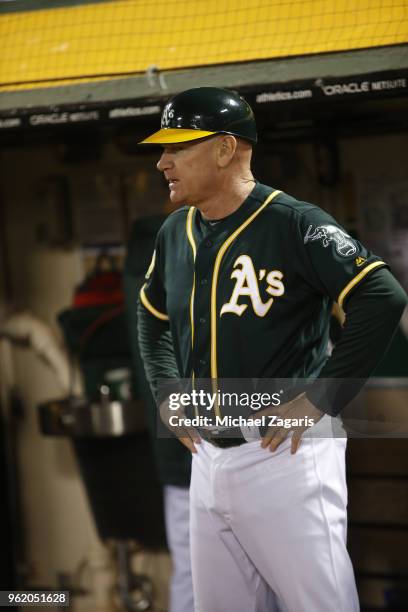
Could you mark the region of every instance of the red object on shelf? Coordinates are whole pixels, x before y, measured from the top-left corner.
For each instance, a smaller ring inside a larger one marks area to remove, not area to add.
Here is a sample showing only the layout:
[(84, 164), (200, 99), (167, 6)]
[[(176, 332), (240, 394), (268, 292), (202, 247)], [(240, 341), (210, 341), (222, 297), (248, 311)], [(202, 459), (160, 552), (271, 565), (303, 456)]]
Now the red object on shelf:
[(84, 307), (105, 305), (122, 304), (124, 301), (124, 296), (122, 282), (122, 276), (120, 272), (116, 271), (110, 272), (100, 272), (85, 280), (77, 289), (74, 296), (73, 303), (73, 307)]

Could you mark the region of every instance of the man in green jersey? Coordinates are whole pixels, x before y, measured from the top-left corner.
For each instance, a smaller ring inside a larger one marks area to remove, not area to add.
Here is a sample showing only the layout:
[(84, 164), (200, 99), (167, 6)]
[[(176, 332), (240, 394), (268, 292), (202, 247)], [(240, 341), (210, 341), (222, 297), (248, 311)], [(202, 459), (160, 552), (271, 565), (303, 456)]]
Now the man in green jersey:
[[(341, 409), (340, 393), (323, 390), (319, 382), (328, 379), (366, 379), (377, 364), (392, 336), (408, 298), (383, 261), (350, 236), (323, 210), (256, 181), (250, 169), (252, 149), (258, 138), (252, 109), (235, 91), (206, 87), (188, 90), (174, 97), (163, 110), (161, 129), (143, 142), (162, 145), (163, 151), (157, 166), (169, 183), (171, 202), (182, 207), (167, 218), (157, 235), (154, 253), (139, 300), (139, 342), (146, 372), (159, 403), (158, 379), (172, 376), (175, 367), (182, 379), (314, 380), (310, 387), (282, 405), (261, 411), (259, 415), (282, 417), (294, 426), (270, 426), (259, 431), (257, 440), (242, 427), (232, 427), (233, 433), (221, 428), (180, 428), (180, 439), (193, 453), (190, 495), (190, 535), (195, 606), (198, 612), (220, 612), (281, 610), (287, 612), (354, 612), (359, 608), (353, 572), (346, 548), (346, 490), (344, 470), (345, 439), (304, 435), (311, 422), (318, 426)], [(327, 354), (329, 319), (333, 301), (345, 309), (347, 317), (342, 336), (329, 360)], [(221, 412), (216, 401), (213, 410)]]

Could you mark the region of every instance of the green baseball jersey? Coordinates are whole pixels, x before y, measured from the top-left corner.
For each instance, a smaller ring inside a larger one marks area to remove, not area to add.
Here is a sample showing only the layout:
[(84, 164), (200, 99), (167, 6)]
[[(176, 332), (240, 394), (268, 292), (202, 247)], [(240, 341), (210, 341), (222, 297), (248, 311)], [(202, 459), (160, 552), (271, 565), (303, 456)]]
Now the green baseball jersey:
[(167, 217), (157, 236), (154, 254), (140, 295), (142, 304), (159, 319), (169, 321), (180, 377), (213, 378), (305, 378), (317, 376), (326, 359), (330, 311), (334, 300), (344, 308), (352, 291), (372, 271), (387, 264), (349, 236), (329, 214), (312, 204), (300, 201), (278, 190), (257, 183), (250, 195), (234, 213), (216, 223), (205, 221), (196, 207), (183, 207)]

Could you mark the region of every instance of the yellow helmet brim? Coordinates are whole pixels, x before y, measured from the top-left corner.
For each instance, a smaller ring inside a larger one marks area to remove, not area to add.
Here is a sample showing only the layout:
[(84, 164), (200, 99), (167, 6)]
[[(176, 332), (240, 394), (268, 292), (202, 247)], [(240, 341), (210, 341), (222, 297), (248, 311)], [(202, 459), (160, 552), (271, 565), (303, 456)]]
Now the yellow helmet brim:
[(216, 134), (217, 132), (197, 130), (195, 129), (169, 128), (163, 128), (156, 132), (139, 143), (140, 144), (157, 144), (161, 145), (170, 144), (174, 144), (192, 141), (204, 138)]

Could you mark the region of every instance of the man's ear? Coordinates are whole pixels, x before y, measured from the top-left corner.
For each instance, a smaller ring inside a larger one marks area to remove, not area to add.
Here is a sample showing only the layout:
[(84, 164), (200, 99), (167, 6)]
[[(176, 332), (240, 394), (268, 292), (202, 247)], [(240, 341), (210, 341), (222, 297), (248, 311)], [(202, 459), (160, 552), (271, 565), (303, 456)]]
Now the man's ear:
[(227, 167), (231, 162), (235, 154), (237, 146), (237, 140), (234, 136), (230, 135), (221, 135), (223, 136), (219, 139), (217, 160), (220, 167)]

